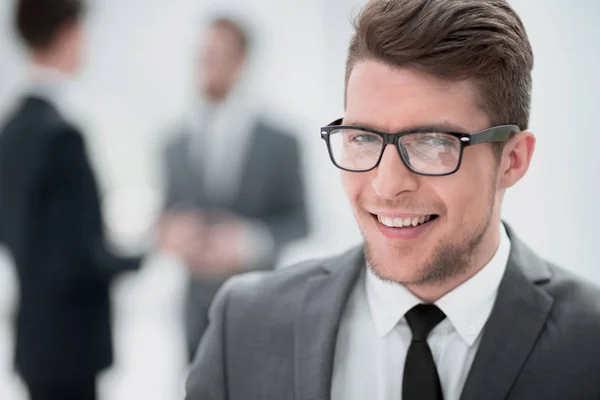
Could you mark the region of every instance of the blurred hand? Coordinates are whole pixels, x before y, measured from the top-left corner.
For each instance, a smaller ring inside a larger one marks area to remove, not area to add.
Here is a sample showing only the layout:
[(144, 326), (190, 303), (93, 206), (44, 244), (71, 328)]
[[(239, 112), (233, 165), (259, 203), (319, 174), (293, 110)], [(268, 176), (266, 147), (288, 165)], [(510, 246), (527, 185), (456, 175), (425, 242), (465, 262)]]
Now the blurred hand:
[(160, 249), (174, 253), (180, 257), (187, 263), (201, 249), (206, 245), (207, 227), (202, 214), (198, 212), (186, 211), (169, 212), (160, 219), (158, 226), (158, 244)]
[(241, 222), (234, 218), (229, 217), (222, 222), (210, 226), (208, 230), (206, 246), (200, 257), (199, 263), (194, 263), (200, 267), (197, 271), (198, 274), (213, 276), (228, 276), (244, 270), (246, 262), (243, 252), (243, 227)]
[(189, 212), (172, 212), (162, 217), (159, 223), (159, 248), (175, 254), (182, 259), (192, 274), (206, 278), (223, 278), (244, 270), (247, 261), (243, 252), (244, 241), (243, 228), (243, 222), (232, 216), (225, 217), (217, 224), (207, 224), (202, 214), (198, 212)]

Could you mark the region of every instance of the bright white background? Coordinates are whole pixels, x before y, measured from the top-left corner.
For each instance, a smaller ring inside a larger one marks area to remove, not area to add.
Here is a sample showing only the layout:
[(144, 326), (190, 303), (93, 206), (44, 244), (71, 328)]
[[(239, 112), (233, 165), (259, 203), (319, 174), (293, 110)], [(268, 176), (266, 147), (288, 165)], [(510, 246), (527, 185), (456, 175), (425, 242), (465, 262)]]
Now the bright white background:
[[(149, 223), (160, 197), (159, 153), (166, 126), (179, 114), (191, 95), (193, 53), (205, 11), (223, 3), (186, 0), (96, 0), (89, 15), (87, 60), (74, 94), (84, 112), (90, 149), (101, 180), (107, 207), (108, 223), (118, 229)], [(538, 144), (530, 174), (507, 195), (503, 216), (534, 249), (567, 268), (600, 283), (600, 274), (595, 266), (600, 256), (597, 229), (600, 224), (600, 172), (597, 153), (600, 148), (598, 113), (600, 86), (600, 27), (596, 20), (600, 12), (600, 2), (593, 0), (512, 0), (528, 30), (536, 57), (531, 128), (538, 136)], [(317, 128), (341, 115), (344, 64), (351, 17), (365, 1), (339, 0), (241, 0), (227, 3), (226, 8), (251, 17), (260, 41), (256, 77), (271, 117), (281, 118), (295, 131), (302, 142), (312, 228), (311, 237), (289, 248), (280, 264), (339, 251), (361, 239), (338, 182), (338, 174), (330, 164)], [(126, 277), (115, 286), (116, 366), (101, 379), (103, 400), (137, 399), (162, 400), (182, 398), (184, 359), (179, 316), (183, 271), (175, 262), (156, 256), (139, 275)], [(12, 341), (10, 319), (15, 299), (14, 277), (9, 258), (0, 260), (0, 399), (24, 400), (23, 390), (11, 371)], [(0, 117), (6, 115), (24, 80), (24, 57), (10, 33), (12, 0), (0, 2)]]

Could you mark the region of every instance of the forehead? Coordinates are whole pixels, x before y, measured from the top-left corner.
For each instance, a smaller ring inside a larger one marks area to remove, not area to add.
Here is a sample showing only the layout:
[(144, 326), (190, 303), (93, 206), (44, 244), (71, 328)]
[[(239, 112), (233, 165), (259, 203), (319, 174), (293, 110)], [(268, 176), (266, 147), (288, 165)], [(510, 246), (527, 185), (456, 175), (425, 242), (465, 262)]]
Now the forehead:
[(223, 47), (227, 46), (229, 48), (236, 51), (241, 51), (240, 37), (238, 35), (232, 28), (226, 25), (220, 24), (213, 24), (208, 28), (207, 33), (207, 41), (208, 46)]
[(346, 108), (344, 123), (354, 123), (359, 122), (375, 129), (392, 132), (432, 125), (449, 125), (457, 127), (466, 132), (473, 132), (489, 127), (489, 119), (479, 105), (475, 83), (467, 80), (459, 81), (443, 80), (412, 68), (393, 68), (378, 61), (364, 61), (356, 64), (349, 78), (347, 90)]

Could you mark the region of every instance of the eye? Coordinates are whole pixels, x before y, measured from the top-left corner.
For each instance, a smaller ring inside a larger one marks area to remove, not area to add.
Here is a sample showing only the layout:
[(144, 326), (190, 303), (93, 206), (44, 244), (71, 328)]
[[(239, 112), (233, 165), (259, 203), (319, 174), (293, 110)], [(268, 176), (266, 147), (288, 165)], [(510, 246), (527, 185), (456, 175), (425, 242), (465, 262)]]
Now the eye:
[(357, 146), (369, 146), (380, 145), (382, 141), (381, 137), (377, 135), (372, 133), (359, 130), (342, 130), (335, 132), (337, 133), (339, 132), (343, 138), (344, 143), (348, 145)]
[(429, 133), (425, 134), (418, 134), (406, 140), (405, 144), (413, 144), (408, 146), (420, 152), (433, 151), (456, 152), (460, 147), (460, 141), (455, 137), (447, 134), (437, 133)]
[(419, 141), (420, 144), (425, 144), (435, 146), (452, 146), (455, 141), (445, 135), (437, 134), (431, 134), (422, 137)]
[(353, 135), (349, 138), (351, 142), (364, 143), (371, 143), (380, 141), (380, 140), (377, 136), (370, 134), (369, 134), (358, 133)]

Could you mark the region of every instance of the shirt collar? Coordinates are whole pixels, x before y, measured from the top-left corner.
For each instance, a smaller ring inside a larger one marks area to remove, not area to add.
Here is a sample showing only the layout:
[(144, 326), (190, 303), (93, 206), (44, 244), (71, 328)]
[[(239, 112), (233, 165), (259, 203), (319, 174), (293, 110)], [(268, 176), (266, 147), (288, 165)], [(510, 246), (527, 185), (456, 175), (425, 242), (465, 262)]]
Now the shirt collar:
[(62, 96), (64, 92), (69, 85), (71, 80), (68, 74), (58, 69), (34, 64), (30, 68), (30, 74), (29, 93), (45, 99), (49, 101), (55, 101), (58, 96)]
[[(503, 225), (501, 223), (499, 247), (490, 261), (476, 274), (461, 285), (445, 295), (435, 303), (446, 315), (459, 335), (471, 347), (483, 329), (493, 307), (499, 286), (505, 271), (510, 251), (510, 241)], [(368, 267), (365, 276), (365, 282), (367, 299), (375, 327), (379, 336), (383, 337), (390, 333), (407, 312), (422, 301), (403, 286), (383, 281), (376, 276)]]
[(33, 64), (29, 66), (29, 82), (26, 88), (25, 95), (32, 96), (50, 103), (62, 116), (72, 124), (84, 127), (89, 126), (93, 121), (90, 114), (84, 106), (85, 102), (75, 89), (74, 82), (74, 78), (69, 74), (59, 69), (37, 64)]

